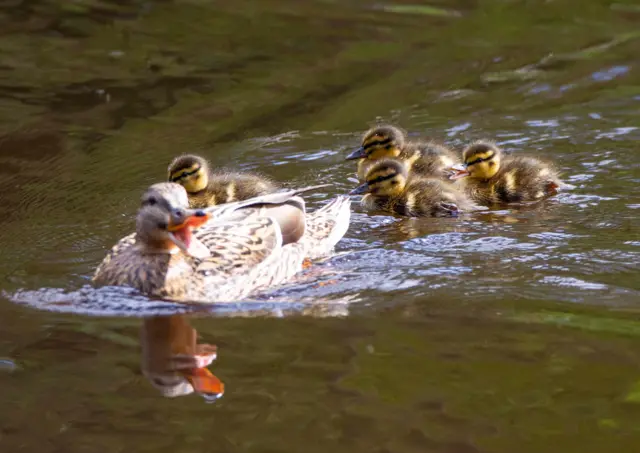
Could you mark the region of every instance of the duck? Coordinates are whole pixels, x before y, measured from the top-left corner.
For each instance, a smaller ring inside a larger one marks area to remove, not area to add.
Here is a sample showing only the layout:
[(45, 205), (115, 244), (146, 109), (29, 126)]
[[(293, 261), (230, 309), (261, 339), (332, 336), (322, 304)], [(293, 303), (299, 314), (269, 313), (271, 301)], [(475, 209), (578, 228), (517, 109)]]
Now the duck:
[(460, 162), (455, 152), (444, 145), (433, 141), (421, 141), (415, 142), (407, 140), (406, 132), (394, 125), (381, 125), (370, 129), (363, 136), (361, 146), (353, 151), (347, 156), (346, 160), (358, 160), (356, 176), (360, 182), (364, 182), (368, 171), (377, 160), (385, 158), (396, 158), (406, 163), (412, 173), (423, 176), (447, 179), (450, 174), (450, 168)]
[(349, 195), (364, 194), (361, 203), (365, 209), (383, 211), (409, 217), (433, 217), (457, 216), (460, 212), (482, 210), (484, 207), (477, 205), (462, 192), (458, 190), (451, 184), (434, 177), (410, 176), (409, 170), (406, 163), (398, 159), (381, 159), (372, 166), (367, 173), (365, 182), (351, 191)]
[(190, 208), (204, 208), (221, 204), (252, 198), (274, 192), (280, 188), (275, 182), (262, 175), (246, 172), (218, 171), (214, 172), (210, 170), (210, 166), (207, 160), (203, 157), (191, 154), (187, 154), (176, 157), (168, 166), (168, 180), (182, 185), (187, 190)]
[(174, 183), (161, 183), (150, 187), (144, 194), (136, 219), (136, 232), (121, 239), (109, 252), (97, 269), (92, 279), (95, 286), (124, 286), (133, 288), (148, 296), (178, 301), (205, 302), (229, 302), (284, 282), (302, 269), (305, 258), (329, 253), (347, 231), (350, 219), (350, 199), (345, 196), (338, 196), (313, 213), (307, 214), (304, 200), (299, 194), (316, 187), (274, 193), (209, 208), (205, 210), (185, 207), (186, 191), (181, 185)]
[(551, 165), (531, 157), (521, 156), (505, 156), (501, 148), (491, 141), (487, 140), (478, 140), (468, 145), (463, 152), (463, 163), (452, 167), (453, 172), (449, 178), (453, 180), (459, 180), (463, 183), (465, 192), (477, 202), (489, 205), (538, 201), (549, 196), (556, 194), (558, 189), (565, 186), (561, 181), (558, 173)]

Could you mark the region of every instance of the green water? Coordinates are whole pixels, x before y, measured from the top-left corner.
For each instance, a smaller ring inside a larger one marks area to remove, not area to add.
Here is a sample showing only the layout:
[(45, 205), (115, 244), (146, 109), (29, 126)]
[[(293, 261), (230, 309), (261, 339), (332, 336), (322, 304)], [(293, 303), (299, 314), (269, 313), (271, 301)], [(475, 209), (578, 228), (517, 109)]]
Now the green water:
[[(0, 234), (0, 452), (297, 452), (301, 451), (491, 453), (639, 451), (640, 447), (640, 195), (639, 119), (640, 107), (640, 9), (635, 1), (435, 0), (431, 2), (297, 1), (82, 1), (4, 2), (0, 7)], [(177, 306), (141, 300), (124, 291), (95, 291), (86, 285), (110, 245), (131, 231), (138, 198), (145, 187), (164, 178), (168, 162), (179, 152), (197, 152), (208, 157), (213, 165), (260, 171), (288, 184), (331, 183), (331, 188), (308, 198), (311, 208), (353, 187), (354, 163), (342, 160), (366, 128), (380, 120), (396, 122), (417, 136), (433, 137), (458, 147), (475, 138), (492, 137), (510, 152), (532, 154), (554, 161), (575, 188), (537, 206), (454, 219), (403, 219), (368, 215), (354, 202), (352, 226), (334, 256), (287, 285), (246, 304), (220, 307), (185, 317), (206, 343), (218, 345), (218, 358), (209, 369), (226, 384), (223, 398), (209, 405), (196, 395), (165, 399), (141, 373), (140, 317), (179, 312)]]

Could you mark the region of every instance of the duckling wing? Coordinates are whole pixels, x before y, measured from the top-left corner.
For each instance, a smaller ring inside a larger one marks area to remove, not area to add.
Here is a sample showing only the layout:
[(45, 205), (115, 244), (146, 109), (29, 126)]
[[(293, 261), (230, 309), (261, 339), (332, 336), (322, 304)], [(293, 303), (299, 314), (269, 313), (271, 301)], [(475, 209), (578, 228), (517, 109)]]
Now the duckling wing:
[(423, 176), (439, 177), (440, 178), (448, 177), (449, 171), (452, 166), (459, 163), (459, 159), (451, 149), (442, 144), (434, 142), (417, 142), (412, 147), (419, 153), (412, 166), (412, 170), (417, 174)]
[(538, 200), (555, 193), (557, 188), (561, 185), (559, 177), (555, 169), (549, 165), (532, 158), (524, 156), (520, 157), (511, 157), (503, 166), (499, 174), (499, 180), (496, 185), (496, 189), (504, 201), (513, 202)]

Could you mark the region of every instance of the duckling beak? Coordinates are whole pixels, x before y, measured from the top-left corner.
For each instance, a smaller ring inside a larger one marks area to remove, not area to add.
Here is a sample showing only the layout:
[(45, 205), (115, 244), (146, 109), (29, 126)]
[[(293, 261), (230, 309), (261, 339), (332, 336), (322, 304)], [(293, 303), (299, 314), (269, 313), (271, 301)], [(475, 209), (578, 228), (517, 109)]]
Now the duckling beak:
[(210, 218), (211, 215), (202, 210), (185, 210), (184, 215), (180, 217), (180, 223), (174, 223), (175, 219), (171, 216), (169, 225), (167, 228), (169, 239), (185, 254), (196, 257), (204, 257), (201, 251), (196, 252), (192, 246), (192, 229), (200, 227)]
[(450, 169), (452, 172), (450, 176), (449, 177), (450, 180), (454, 180), (463, 178), (470, 175), (469, 171), (467, 170), (467, 166), (464, 164), (455, 164), (457, 165), (453, 165)]
[(352, 160), (364, 158), (366, 157), (365, 149), (362, 146), (352, 151), (345, 159), (346, 160)]
[(364, 183), (349, 192), (349, 195), (354, 195), (365, 194), (369, 192), (369, 187), (368, 183)]

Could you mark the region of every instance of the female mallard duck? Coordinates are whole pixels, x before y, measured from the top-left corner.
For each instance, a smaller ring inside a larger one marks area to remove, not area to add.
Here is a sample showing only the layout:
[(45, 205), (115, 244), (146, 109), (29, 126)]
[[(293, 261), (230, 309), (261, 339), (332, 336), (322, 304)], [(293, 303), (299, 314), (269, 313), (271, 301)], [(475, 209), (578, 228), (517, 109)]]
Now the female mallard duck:
[(122, 239), (109, 253), (94, 275), (93, 281), (99, 285), (130, 286), (147, 295), (183, 301), (219, 302), (235, 300), (258, 290), (283, 282), (301, 270), (304, 258), (316, 254), (327, 253), (344, 234), (349, 225), (350, 203), (347, 197), (338, 197), (307, 218), (304, 200), (296, 195), (302, 191), (282, 192), (210, 208), (205, 212), (186, 209), (172, 204), (187, 197), (182, 186), (171, 183), (153, 185), (145, 195), (137, 216), (136, 234)]
[(479, 203), (490, 204), (535, 201), (556, 193), (558, 188), (563, 186), (556, 171), (549, 165), (529, 157), (504, 156), (502, 151), (495, 143), (488, 141), (478, 141), (469, 145), (463, 152), (463, 164), (452, 167), (456, 172), (449, 177), (455, 179), (465, 178), (464, 183), (465, 189), (469, 196)]
[(455, 216), (460, 211), (470, 211), (482, 209), (482, 207), (476, 205), (462, 193), (456, 190), (453, 185), (435, 178), (427, 178), (416, 176), (410, 178), (406, 164), (396, 159), (384, 159), (377, 162), (371, 167), (366, 176), (366, 182), (349, 193), (352, 194), (365, 194), (362, 200), (362, 205), (366, 208), (373, 210), (379, 210), (412, 217), (435, 216)]
[(358, 159), (357, 176), (361, 182), (365, 181), (367, 172), (377, 160), (385, 158), (396, 158), (406, 163), (410, 169), (412, 173), (422, 176), (436, 177), (446, 179), (449, 175), (451, 167), (459, 161), (454, 152), (445, 146), (434, 142), (408, 142), (404, 131), (394, 126), (382, 125), (371, 129), (364, 134), (362, 141), (362, 145), (347, 156), (347, 160)]
[(190, 208), (202, 208), (251, 198), (274, 192), (279, 188), (274, 182), (260, 175), (249, 173), (228, 172), (224, 171), (214, 172), (210, 171), (208, 162), (204, 158), (194, 155), (183, 155), (174, 159), (168, 167), (168, 177), (169, 181), (181, 184), (186, 190), (189, 196)]

